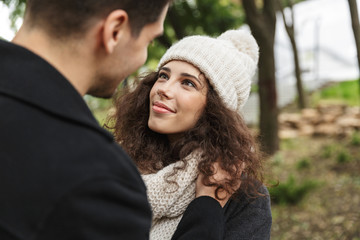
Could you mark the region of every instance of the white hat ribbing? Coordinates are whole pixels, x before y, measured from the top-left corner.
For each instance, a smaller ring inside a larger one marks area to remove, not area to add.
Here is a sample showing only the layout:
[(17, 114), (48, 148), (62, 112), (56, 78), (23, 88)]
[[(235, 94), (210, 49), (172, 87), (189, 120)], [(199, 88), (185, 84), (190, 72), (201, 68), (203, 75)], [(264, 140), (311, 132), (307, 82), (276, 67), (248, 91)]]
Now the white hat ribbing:
[(192, 36), (186, 37), (181, 40), (168, 49), (161, 59), (158, 65), (158, 69), (170, 61), (175, 60), (180, 60), (190, 63), (199, 69), (206, 77), (217, 92), (223, 101), (230, 109), (239, 111), (248, 99), (251, 87), (251, 80), (255, 73), (257, 66), (259, 54), (259, 49), (256, 41), (250, 33), (244, 30), (228, 30), (217, 38), (213, 38), (206, 36)]

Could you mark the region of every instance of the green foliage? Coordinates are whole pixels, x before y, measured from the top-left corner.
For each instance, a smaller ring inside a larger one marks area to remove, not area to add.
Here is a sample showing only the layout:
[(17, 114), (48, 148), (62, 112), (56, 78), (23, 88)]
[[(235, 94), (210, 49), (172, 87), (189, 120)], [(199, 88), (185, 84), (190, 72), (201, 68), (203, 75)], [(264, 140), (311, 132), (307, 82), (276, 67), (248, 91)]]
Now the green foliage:
[(350, 162), (352, 159), (351, 155), (344, 149), (343, 149), (339, 151), (336, 158), (336, 162), (341, 164), (344, 163)]
[(351, 139), (350, 144), (354, 146), (360, 146), (360, 133), (358, 132), (354, 132), (351, 137)]
[(274, 166), (278, 166), (282, 164), (283, 162), (283, 157), (280, 152), (276, 153), (272, 158), (272, 163)]
[(112, 105), (112, 99), (105, 99), (93, 97), (89, 95), (87, 95), (83, 97), (88, 106), (91, 110), (93, 112), (94, 116), (101, 126), (103, 126), (106, 121), (107, 116), (108, 118), (108, 113)]
[[(345, 148), (337, 146), (337, 145), (332, 144), (330, 145), (325, 145), (322, 150), (322, 157), (327, 159), (332, 158), (338, 163), (340, 164), (345, 163), (352, 161), (352, 157), (351, 155)], [(356, 136), (354, 139), (356, 144), (359, 139), (360, 141), (360, 137), (358, 140)], [(350, 142), (352, 145), (352, 141), (354, 141), (354, 140), (351, 140)]]
[(89, 95), (85, 95), (87, 96), (84, 96), (84, 99), (88, 105), (91, 109), (106, 109), (110, 107), (111, 105), (111, 99), (106, 99), (96, 98)]
[(286, 150), (293, 149), (297, 147), (296, 139), (292, 139), (291, 138), (287, 139), (282, 139), (280, 143), (280, 149), (282, 150)]
[[(240, 7), (232, 1), (228, 0), (196, 0), (191, 1), (175, 1), (170, 10), (166, 22), (169, 23), (174, 30), (176, 37), (181, 38), (187, 35), (201, 34), (214, 35), (218, 35), (230, 28), (235, 28), (240, 26), (244, 21), (245, 17), (244, 13)], [(180, 26), (183, 30), (183, 34), (179, 34), (179, 29), (176, 28)]]
[(311, 162), (310, 158), (306, 157), (305, 157), (301, 159), (296, 163), (296, 167), (298, 170), (309, 169), (311, 165)]
[(152, 44), (149, 46), (148, 51), (148, 58), (146, 62), (146, 65), (148, 69), (155, 70), (160, 59), (167, 49), (166, 47), (160, 44), (158, 40), (154, 40)]
[(11, 21), (11, 26), (9, 27), (15, 31), (17, 31), (16, 26), (16, 22), (17, 20), (22, 18), (25, 12), (26, 0), (0, 0), (0, 2), (1, 2), (11, 9), (11, 12), (9, 17)]
[(256, 84), (252, 84), (251, 87), (251, 93), (257, 93), (258, 91), (258, 85)]
[(234, 1), (228, 0), (180, 0), (178, 1), (174, 1), (168, 12), (164, 25), (164, 35), (154, 41), (154, 44), (149, 49), (148, 59), (147, 64), (150, 69), (155, 69), (157, 63), (163, 54), (172, 44), (185, 37), (191, 35), (202, 35), (217, 36), (228, 29), (239, 28), (245, 20), (245, 14), (239, 4), (235, 3)]
[(273, 203), (277, 204), (286, 205), (295, 205), (299, 203), (309, 192), (319, 185), (319, 183), (315, 181), (311, 180), (307, 180), (301, 183), (297, 183), (293, 175), (290, 175), (286, 182), (279, 183), (277, 187), (269, 188), (270, 195)]
[(320, 100), (324, 100), (342, 102), (347, 104), (351, 106), (354, 106), (359, 105), (360, 100), (359, 95), (359, 84), (358, 80), (352, 80), (354, 81), (349, 81), (337, 83), (323, 89), (313, 94), (312, 98), (312, 102), (316, 105)]
[(322, 156), (325, 158), (329, 158), (334, 155), (334, 154), (336, 151), (336, 146), (334, 145), (325, 145), (323, 148), (322, 152)]

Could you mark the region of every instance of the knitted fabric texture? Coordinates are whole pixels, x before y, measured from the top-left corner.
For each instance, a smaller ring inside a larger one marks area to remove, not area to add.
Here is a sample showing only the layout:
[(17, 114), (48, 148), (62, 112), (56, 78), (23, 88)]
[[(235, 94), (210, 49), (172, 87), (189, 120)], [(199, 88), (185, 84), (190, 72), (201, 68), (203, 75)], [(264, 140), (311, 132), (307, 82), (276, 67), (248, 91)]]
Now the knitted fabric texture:
[(158, 65), (158, 70), (167, 63), (173, 60), (178, 60), (190, 63), (199, 69), (206, 77), (217, 92), (227, 107), (231, 109), (239, 112), (249, 97), (251, 86), (251, 81), (256, 71), (259, 55), (259, 49), (255, 39), (250, 33), (244, 30), (228, 30), (217, 38), (213, 38), (205, 36), (194, 36), (186, 37), (181, 40), (168, 49), (161, 59)]
[(195, 189), (196, 185), (195, 182), (198, 175), (198, 171), (197, 168), (200, 157), (199, 153), (195, 153), (190, 155), (185, 159), (186, 165), (184, 169), (177, 170), (176, 174), (171, 175), (175, 169), (184, 167), (184, 161), (179, 161), (168, 166), (155, 173), (151, 174), (141, 175), (147, 188), (148, 199), (153, 213), (152, 220), (152, 226), (150, 232), (150, 240), (170, 240), (178, 225), (186, 208), (195, 197)]

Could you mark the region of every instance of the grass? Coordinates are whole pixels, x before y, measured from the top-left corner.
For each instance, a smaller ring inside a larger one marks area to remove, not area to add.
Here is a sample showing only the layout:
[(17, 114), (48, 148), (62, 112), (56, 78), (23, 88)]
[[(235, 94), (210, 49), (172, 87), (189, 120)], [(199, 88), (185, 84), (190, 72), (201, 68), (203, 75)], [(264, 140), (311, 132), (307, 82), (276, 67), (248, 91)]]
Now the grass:
[(351, 145), (356, 146), (360, 146), (360, 133), (358, 132), (354, 132), (351, 139)]
[[(280, 150), (268, 162), (271, 179), (277, 179), (279, 183), (278, 188), (269, 189), (272, 199), (272, 206), (273, 222), (271, 236), (272, 240), (328, 239), (333, 240), (341, 239), (360, 240), (360, 153), (359, 149), (360, 143), (360, 134), (359, 130), (344, 139), (300, 137), (280, 141)], [(354, 81), (335, 83), (311, 94), (309, 100), (311, 108), (323, 103), (345, 104), (349, 106), (360, 106), (358, 79)], [(298, 112), (296, 102), (281, 111)]]
[(359, 84), (359, 80), (355, 80), (351, 81), (348, 81), (336, 83), (334, 83), (330, 86), (325, 88), (312, 94), (311, 99), (312, 105), (315, 106), (321, 101), (348, 104), (346, 105), (353, 106), (357, 106), (360, 104), (359, 93), (360, 95)]
[(277, 187), (269, 187), (272, 200), (273, 223), (271, 236), (272, 240), (328, 239), (332, 240), (343, 239), (358, 239), (360, 235), (360, 193), (360, 154), (359, 147), (352, 144), (353, 135), (342, 139), (321, 138), (299, 137), (291, 142), (297, 145), (294, 149), (287, 139), (282, 148), (278, 153), (268, 160), (268, 169), (271, 173), (271, 179), (277, 179), (279, 183)]
[(336, 162), (341, 164), (344, 163), (350, 162), (352, 159), (352, 157), (347, 150), (343, 149), (342, 150), (341, 149), (337, 155), (336, 160)]
[(337, 145), (333, 144), (328, 144), (330, 145), (326, 145), (322, 148), (321, 152), (322, 150), (322, 156), (325, 158), (329, 158), (334, 155), (334, 154), (337, 150)]
[(282, 182), (281, 182), (276, 186), (272, 188), (269, 189), (270, 195), (272, 198), (272, 202), (277, 204), (286, 205), (293, 205), (297, 204), (302, 201), (305, 197), (307, 195), (316, 187), (319, 185), (317, 181), (311, 180), (306, 180), (302, 182), (300, 182), (292, 175), (290, 175), (287, 180), (288, 181)]
[(299, 170), (303, 170), (308, 169), (311, 167), (311, 159), (307, 157), (303, 157), (303, 158), (299, 160), (296, 164), (296, 168)]

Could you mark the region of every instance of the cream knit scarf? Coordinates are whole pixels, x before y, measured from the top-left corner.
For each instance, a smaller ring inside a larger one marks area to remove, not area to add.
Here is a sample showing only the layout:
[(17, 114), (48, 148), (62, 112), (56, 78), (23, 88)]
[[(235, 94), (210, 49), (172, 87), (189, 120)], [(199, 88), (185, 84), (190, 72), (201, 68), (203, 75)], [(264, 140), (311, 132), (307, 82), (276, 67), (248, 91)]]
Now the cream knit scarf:
[(141, 175), (147, 188), (147, 194), (152, 210), (152, 225), (150, 233), (150, 240), (170, 240), (175, 231), (177, 226), (180, 221), (185, 210), (190, 203), (195, 197), (195, 182), (198, 175), (198, 171), (197, 168), (200, 157), (200, 153), (192, 153), (184, 160), (188, 163), (185, 168), (181, 170), (177, 170), (176, 174), (170, 177), (169, 176), (175, 168), (184, 166), (184, 162), (180, 161), (169, 165), (155, 173), (151, 174)]

